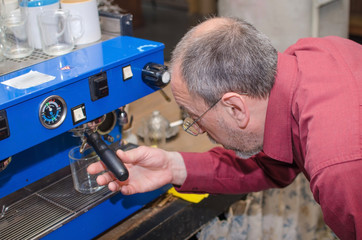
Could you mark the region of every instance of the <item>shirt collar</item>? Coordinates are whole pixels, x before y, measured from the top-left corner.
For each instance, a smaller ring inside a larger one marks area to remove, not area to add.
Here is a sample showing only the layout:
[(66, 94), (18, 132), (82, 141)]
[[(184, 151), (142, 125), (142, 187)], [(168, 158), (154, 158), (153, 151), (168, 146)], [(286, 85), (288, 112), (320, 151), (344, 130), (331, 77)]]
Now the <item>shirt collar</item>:
[(271, 91), (268, 104), (265, 125), (263, 150), (265, 154), (272, 158), (283, 162), (292, 163), (293, 161), (292, 137), (291, 120), (291, 106), (293, 91), (292, 89), (297, 75), (297, 66), (295, 57), (284, 53), (278, 53), (278, 58), (277, 73), (275, 83)]

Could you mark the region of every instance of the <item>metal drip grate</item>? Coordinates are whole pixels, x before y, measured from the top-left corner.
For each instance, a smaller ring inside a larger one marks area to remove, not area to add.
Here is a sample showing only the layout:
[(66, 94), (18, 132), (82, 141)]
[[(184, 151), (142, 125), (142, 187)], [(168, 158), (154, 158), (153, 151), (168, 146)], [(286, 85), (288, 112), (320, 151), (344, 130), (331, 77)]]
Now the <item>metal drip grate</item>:
[(46, 54), (39, 49), (35, 49), (31, 55), (27, 57), (21, 58), (16, 59), (6, 58), (1, 62), (0, 63), (0, 75), (6, 74), (26, 67), (43, 61), (54, 57)]
[(29, 196), (29, 197), (10, 206), (4, 217), (0, 221), (0, 238), (4, 240), (27, 239), (33, 239), (46, 229), (50, 228), (58, 222), (68, 217), (72, 213), (64, 209), (52, 204), (41, 198), (36, 195)]
[(31, 61), (35, 61), (39, 60), (41, 61), (46, 60), (52, 57), (44, 53), (39, 49), (35, 49), (31, 55), (27, 57), (16, 59), (14, 59), (6, 58), (6, 61), (17, 63), (21, 63)]
[(67, 176), (69, 177), (64, 178), (57, 182), (38, 192), (39, 195), (45, 199), (46, 199), (54, 204), (64, 207), (70, 211), (77, 212), (82, 211), (86, 207), (91, 205), (108, 195), (110, 192), (108, 188), (104, 188), (93, 194), (83, 194), (78, 192), (74, 189), (71, 175)]
[(71, 175), (68, 176), (8, 206), (8, 209), (2, 218), (0, 218), (0, 239), (5, 240), (16, 240), (37, 239), (56, 229), (105, 200), (114, 195), (114, 193), (110, 192), (106, 187), (93, 194), (81, 194), (74, 189)]

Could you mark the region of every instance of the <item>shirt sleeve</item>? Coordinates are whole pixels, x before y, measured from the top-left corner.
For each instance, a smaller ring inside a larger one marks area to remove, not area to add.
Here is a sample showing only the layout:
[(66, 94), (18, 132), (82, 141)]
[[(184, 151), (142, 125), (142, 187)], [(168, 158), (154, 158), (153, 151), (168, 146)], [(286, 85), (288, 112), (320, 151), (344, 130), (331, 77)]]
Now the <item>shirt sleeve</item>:
[(224, 149), (220, 147), (216, 147), (207, 152), (201, 153), (190, 153), (182, 152), (187, 171), (187, 177), (183, 185), (175, 188), (181, 192), (188, 192), (234, 194), (240, 194), (262, 190), (275, 187), (284, 187), (291, 183), (300, 171), (294, 164), (289, 164), (274, 160), (262, 153), (248, 159), (242, 159), (237, 157), (234, 151)]

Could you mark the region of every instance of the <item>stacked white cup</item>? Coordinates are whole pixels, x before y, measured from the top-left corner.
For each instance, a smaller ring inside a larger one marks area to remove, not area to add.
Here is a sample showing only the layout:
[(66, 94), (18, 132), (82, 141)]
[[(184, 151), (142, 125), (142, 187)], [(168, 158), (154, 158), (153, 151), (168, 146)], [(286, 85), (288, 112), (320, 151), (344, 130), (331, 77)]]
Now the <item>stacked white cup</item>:
[[(61, 0), (60, 2), (61, 8), (69, 10), (72, 15), (77, 15), (82, 18), (84, 31), (82, 36), (78, 40), (77, 38), (76, 44), (79, 45), (91, 43), (95, 42), (101, 39), (101, 33), (99, 17), (97, 4), (97, 0)], [(73, 23), (71, 27), (73, 32), (79, 32), (79, 27), (77, 23)]]

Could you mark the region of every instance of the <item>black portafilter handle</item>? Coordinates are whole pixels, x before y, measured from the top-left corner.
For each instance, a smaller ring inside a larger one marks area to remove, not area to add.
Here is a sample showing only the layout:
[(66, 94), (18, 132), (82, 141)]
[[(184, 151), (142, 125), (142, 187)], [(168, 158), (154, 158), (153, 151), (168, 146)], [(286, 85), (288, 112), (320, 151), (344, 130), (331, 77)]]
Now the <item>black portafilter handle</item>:
[(94, 148), (95, 152), (97, 153), (101, 160), (106, 166), (114, 175), (119, 181), (124, 181), (128, 179), (129, 175), (128, 171), (122, 161), (119, 159), (114, 151), (110, 149), (108, 145), (102, 140), (100, 135), (96, 132), (93, 132), (89, 134), (86, 131), (85, 135), (87, 139), (87, 143)]

